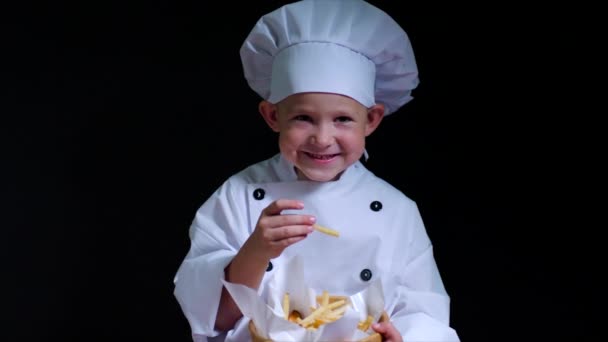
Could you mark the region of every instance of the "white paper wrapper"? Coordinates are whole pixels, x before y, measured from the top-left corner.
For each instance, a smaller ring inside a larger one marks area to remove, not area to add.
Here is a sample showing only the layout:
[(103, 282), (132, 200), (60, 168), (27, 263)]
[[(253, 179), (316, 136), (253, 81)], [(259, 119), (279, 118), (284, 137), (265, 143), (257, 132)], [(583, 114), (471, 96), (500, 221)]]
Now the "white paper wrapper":
[[(368, 314), (374, 318), (374, 322), (378, 321), (384, 309), (384, 298), (380, 279), (373, 282), (364, 290), (348, 297), (350, 304), (343, 317), (334, 322), (322, 325), (316, 330), (308, 330), (285, 319), (282, 304), (282, 300), (285, 293), (289, 293), (290, 299), (290, 310), (298, 310), (304, 318), (311, 313), (311, 307), (316, 307), (316, 296), (322, 294), (323, 289), (313, 289), (308, 287), (304, 278), (302, 260), (297, 256), (287, 262), (286, 266), (275, 272), (268, 281), (268, 302), (264, 301), (256, 291), (243, 285), (231, 283), (224, 281), (225, 286), (244, 316), (249, 317), (255, 324), (258, 334), (274, 341), (333, 341), (358, 340), (368, 335), (371, 330), (365, 333), (357, 329), (357, 324), (367, 318)], [(330, 295), (344, 295), (337, 293), (330, 293)]]

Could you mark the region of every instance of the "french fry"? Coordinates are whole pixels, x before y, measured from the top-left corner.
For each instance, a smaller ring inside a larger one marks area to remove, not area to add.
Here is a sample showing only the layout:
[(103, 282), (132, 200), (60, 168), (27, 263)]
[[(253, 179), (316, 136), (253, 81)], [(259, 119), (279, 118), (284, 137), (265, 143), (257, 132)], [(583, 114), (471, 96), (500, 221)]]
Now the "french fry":
[[(318, 306), (309, 308), (311, 311), (309, 315), (303, 318), (298, 311), (294, 310), (288, 313), (286, 319), (301, 326), (306, 329), (315, 330), (321, 326), (321, 325), (333, 322), (341, 318), (344, 314), (349, 304), (348, 297), (340, 296), (330, 296), (327, 291), (323, 291), (322, 295), (316, 297), (317, 305)], [(288, 293), (283, 298), (283, 308), (289, 310), (289, 301), (285, 305), (286, 297), (288, 300)]]
[(328, 320), (329, 322), (333, 322), (343, 316), (334, 310), (344, 306), (344, 312), (345, 310), (346, 300), (339, 300), (327, 305), (322, 305), (317, 308), (301, 321), (300, 325), (307, 327), (314, 323), (317, 320)]
[(321, 304), (322, 306), (326, 306), (329, 305), (329, 295), (328, 291), (324, 290), (322, 293), (322, 299)]
[(359, 322), (357, 328), (360, 330), (364, 332), (368, 330), (370, 327), (373, 321), (373, 317), (370, 315), (368, 315), (366, 319), (367, 320), (361, 321)]
[(314, 224), (313, 227), (318, 231), (332, 236), (339, 237), (339, 232), (333, 229), (329, 228), (316, 224)]
[(289, 294), (287, 293), (285, 293), (283, 297), (282, 305), (285, 319), (289, 319), (290, 312), (289, 309)]
[(307, 327), (312, 324), (317, 317), (321, 316), (324, 312), (328, 310), (328, 309), (327, 305), (326, 307), (319, 307), (312, 312), (299, 323), (301, 325), (305, 327)]
[[(349, 298), (345, 296), (329, 296), (328, 294), (328, 303), (332, 303), (339, 300), (345, 300), (345, 301)], [(316, 302), (318, 305), (322, 305), (323, 299), (323, 294), (321, 295), (316, 296)]]
[(299, 324), (302, 318), (302, 316), (299, 311), (295, 310), (294, 310), (290, 312), (288, 316), (288, 320), (294, 323), (295, 323)]

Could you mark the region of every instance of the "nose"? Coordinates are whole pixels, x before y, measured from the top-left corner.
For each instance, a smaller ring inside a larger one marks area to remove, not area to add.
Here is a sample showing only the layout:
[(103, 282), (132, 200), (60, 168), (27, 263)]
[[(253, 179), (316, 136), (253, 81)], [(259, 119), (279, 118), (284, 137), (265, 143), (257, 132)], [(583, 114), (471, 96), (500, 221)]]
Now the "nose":
[(311, 143), (319, 147), (325, 147), (330, 146), (333, 142), (334, 138), (332, 129), (326, 125), (319, 125), (310, 137)]

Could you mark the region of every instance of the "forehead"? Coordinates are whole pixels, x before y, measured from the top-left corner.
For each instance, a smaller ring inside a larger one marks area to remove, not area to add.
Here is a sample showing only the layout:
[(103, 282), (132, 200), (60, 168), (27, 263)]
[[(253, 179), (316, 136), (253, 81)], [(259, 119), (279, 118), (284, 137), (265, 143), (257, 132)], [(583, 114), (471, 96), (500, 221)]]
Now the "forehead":
[(304, 93), (292, 94), (277, 104), (280, 110), (290, 111), (297, 110), (302, 110), (318, 112), (365, 112), (368, 110), (361, 103), (347, 96), (331, 93), (312, 93)]

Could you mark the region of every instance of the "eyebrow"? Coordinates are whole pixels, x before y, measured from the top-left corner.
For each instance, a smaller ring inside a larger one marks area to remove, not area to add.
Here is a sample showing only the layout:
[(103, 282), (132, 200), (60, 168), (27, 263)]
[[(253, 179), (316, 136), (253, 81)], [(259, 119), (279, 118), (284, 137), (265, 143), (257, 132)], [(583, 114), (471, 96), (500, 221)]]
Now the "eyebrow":
[(300, 104), (293, 104), (291, 105), (284, 105), (283, 107), (285, 110), (293, 112), (293, 111), (312, 112), (314, 111), (311, 107), (306, 105)]
[[(291, 112), (313, 113), (317, 112), (313, 108), (306, 105), (299, 104), (295, 104), (293, 105), (284, 107), (286, 111)], [(329, 112), (330, 114), (342, 116), (350, 116), (355, 115), (355, 113), (346, 109), (347, 108), (341, 108), (339, 107)]]

